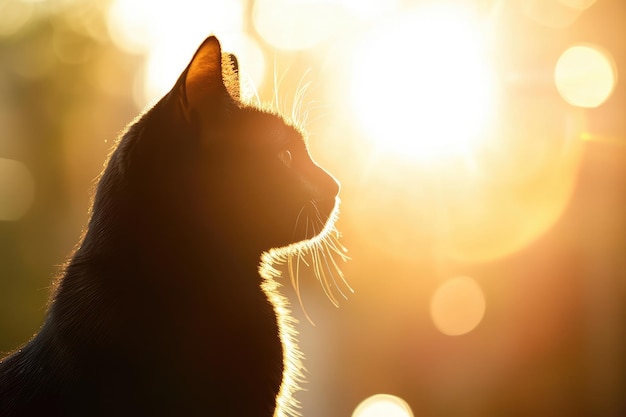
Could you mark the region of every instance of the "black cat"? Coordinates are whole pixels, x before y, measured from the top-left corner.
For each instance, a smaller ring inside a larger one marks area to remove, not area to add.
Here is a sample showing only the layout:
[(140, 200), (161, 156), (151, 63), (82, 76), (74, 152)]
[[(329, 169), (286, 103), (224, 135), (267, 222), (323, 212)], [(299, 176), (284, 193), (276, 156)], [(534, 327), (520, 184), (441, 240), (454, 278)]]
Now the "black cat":
[(239, 102), (237, 63), (233, 55), (222, 54), (218, 40), (212, 36), (203, 43), (171, 91), (130, 126), (117, 145), (99, 181), (87, 229), (82, 240), (57, 283), (42, 329), (31, 341), (0, 363), (0, 416), (281, 416), (292, 412), (291, 394), (298, 378), (300, 358), (292, 339), (286, 302), (276, 291), (277, 284), (272, 278), (271, 253), (284, 255), (285, 251), (268, 250), (304, 241), (317, 243), (334, 217), (339, 186), (336, 180), (311, 160), (301, 133), (277, 115)]

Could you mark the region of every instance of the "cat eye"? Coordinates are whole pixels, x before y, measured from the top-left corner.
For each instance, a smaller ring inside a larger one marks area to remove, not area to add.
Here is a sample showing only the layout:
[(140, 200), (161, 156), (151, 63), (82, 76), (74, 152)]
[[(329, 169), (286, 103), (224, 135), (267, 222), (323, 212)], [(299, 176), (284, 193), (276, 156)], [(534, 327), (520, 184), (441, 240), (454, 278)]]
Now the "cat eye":
[(278, 153), (278, 158), (289, 168), (291, 167), (292, 163), (292, 156), (290, 151), (288, 150), (283, 150)]

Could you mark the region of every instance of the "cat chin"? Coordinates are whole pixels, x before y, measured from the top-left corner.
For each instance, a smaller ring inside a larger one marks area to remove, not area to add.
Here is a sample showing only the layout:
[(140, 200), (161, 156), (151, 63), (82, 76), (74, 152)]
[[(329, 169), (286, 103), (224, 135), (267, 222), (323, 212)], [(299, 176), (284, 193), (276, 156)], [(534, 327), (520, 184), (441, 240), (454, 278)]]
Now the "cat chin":
[(325, 219), (318, 218), (322, 227), (315, 235), (301, 241), (282, 247), (272, 249), (263, 253), (260, 269), (261, 275), (266, 278), (277, 278), (282, 275), (280, 271), (271, 266), (277, 264), (286, 264), (289, 278), (298, 298), (302, 311), (310, 323), (315, 324), (306, 311), (300, 294), (299, 273), (301, 264), (311, 268), (316, 278), (320, 282), (325, 293), (333, 305), (339, 306), (339, 297), (347, 299), (345, 291), (353, 293), (354, 291), (345, 279), (339, 265), (344, 261), (348, 260), (347, 250), (339, 241), (340, 235), (335, 226), (335, 222), (338, 217), (340, 199), (336, 197), (328, 200), (317, 201), (317, 210), (329, 208)]
[[(330, 221), (334, 222), (337, 216), (338, 208), (340, 201), (338, 196), (332, 198), (317, 200), (312, 203), (316, 208), (322, 220), (325, 224)], [(328, 216), (323, 216), (322, 213), (328, 213)]]
[(312, 200), (305, 204), (297, 214), (290, 239), (285, 246), (296, 245), (305, 245), (309, 242), (323, 237), (327, 230), (332, 228), (337, 216), (339, 200), (336, 196), (328, 199)]

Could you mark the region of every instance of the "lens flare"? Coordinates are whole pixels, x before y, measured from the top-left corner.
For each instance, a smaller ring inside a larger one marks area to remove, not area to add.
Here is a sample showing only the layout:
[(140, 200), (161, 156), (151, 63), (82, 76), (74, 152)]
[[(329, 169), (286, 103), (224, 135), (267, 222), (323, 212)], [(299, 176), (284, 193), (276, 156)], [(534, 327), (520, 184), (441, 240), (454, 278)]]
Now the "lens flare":
[(468, 262), (484, 262), (504, 257), (523, 249), (543, 235), (560, 219), (570, 201), (578, 179), (584, 148), (580, 135), (586, 128), (586, 118), (582, 110), (568, 107), (557, 97), (533, 97), (523, 98), (518, 96), (503, 104), (498, 113), (498, 122), (493, 128), (493, 132), (485, 141), (486, 146), (474, 154), (475, 168), (459, 176), (450, 184), (441, 208), (445, 225), (440, 243), (442, 250), (451, 258)]
[(431, 300), (430, 311), (433, 322), (439, 331), (446, 335), (453, 336), (462, 335), (470, 332), (475, 329), (484, 317), (486, 305), (484, 295), (480, 287), (473, 279), (466, 277), (459, 277), (448, 280), (439, 287), (434, 294)]
[(479, 28), (471, 14), (458, 7), (453, 9), (440, 8), (424, 9), (396, 18), (374, 31), (357, 47), (353, 60), (351, 94), (354, 113), (365, 133), (380, 150), (407, 156), (417, 161), (424, 162), (465, 151), (473, 146), (489, 117), (493, 104), (493, 91), (491, 71)]
[(606, 101), (613, 91), (617, 80), (617, 73), (614, 62), (608, 53), (602, 51), (597, 47), (589, 45), (577, 45), (566, 50), (560, 57), (557, 63), (554, 74), (556, 86), (563, 99), (572, 105), (587, 108), (597, 107)]
[(351, 417), (413, 417), (413, 414), (408, 404), (399, 397), (387, 394), (377, 394), (366, 399), (358, 405)]

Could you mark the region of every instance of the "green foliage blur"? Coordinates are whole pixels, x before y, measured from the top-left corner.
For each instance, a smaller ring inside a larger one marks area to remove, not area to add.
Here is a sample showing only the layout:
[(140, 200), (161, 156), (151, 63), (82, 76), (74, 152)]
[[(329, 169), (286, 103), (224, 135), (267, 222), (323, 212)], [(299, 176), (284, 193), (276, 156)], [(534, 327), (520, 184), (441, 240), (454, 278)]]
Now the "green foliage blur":
[(0, 352), (9, 352), (27, 340), (38, 330), (43, 318), (53, 279), (61, 269), (60, 263), (70, 254), (80, 235), (82, 226), (85, 222), (92, 184), (118, 133), (137, 111), (132, 99), (133, 79), (141, 62), (139, 57), (126, 55), (113, 46), (108, 36), (103, 13), (104, 2), (75, 1), (28, 2), (4, 0), (0, 3), (0, 156), (21, 161), (30, 169), (35, 185), (35, 196), (31, 207), (18, 222), (0, 221)]

